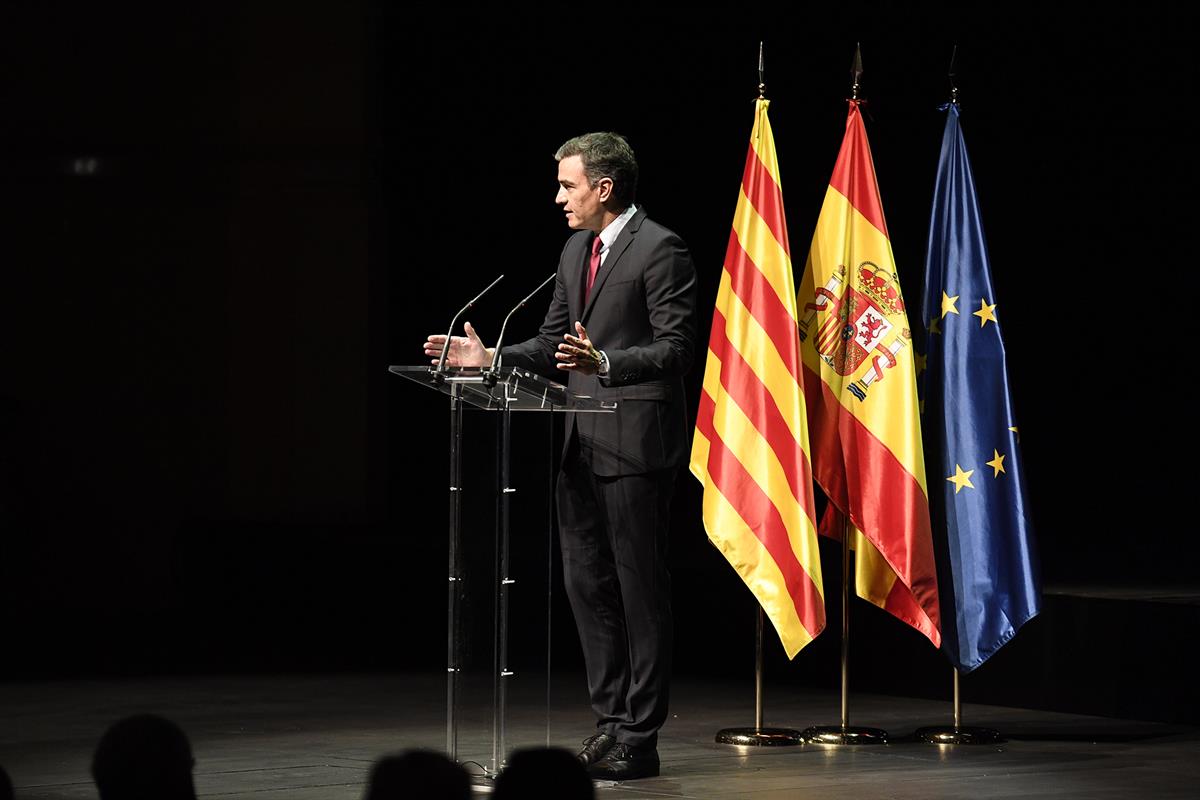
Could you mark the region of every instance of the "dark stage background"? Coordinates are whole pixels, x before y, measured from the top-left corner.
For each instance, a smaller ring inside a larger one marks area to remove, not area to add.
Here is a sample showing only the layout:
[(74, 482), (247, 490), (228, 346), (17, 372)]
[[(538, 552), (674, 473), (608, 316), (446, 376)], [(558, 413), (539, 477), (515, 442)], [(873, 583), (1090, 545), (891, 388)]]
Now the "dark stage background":
[[(863, 42), (868, 129), (905, 294), (917, 305), (951, 45), (958, 42), (963, 123), (985, 214), (1047, 586), (1047, 610), (972, 680), (981, 700), (1163, 717), (1196, 699), (1171, 686), (1125, 701), (1139, 681), (1164, 681), (1157, 664), (1175, 636), (1196, 634), (1196, 606), (1084, 603), (1072, 586), (1100, 592), (1195, 584), (1190, 395), (1186, 230), (1195, 204), (1190, 203), (1194, 22), (1177, 14), (1028, 9), (754, 13), (749, 9), (620, 12), (604, 25), (567, 8), (415, 11), (379, 1), (127, 10), (54, 4), (7, 8), (0, 23), (4, 365), (0, 375), (0, 611), (7, 648), (0, 674), (13, 678), (184, 672), (440, 669), (444, 664), (446, 410), (442, 399), (387, 374), (387, 365), (419, 362), (419, 343), (500, 271), (509, 275), (471, 321), (492, 337), (505, 310), (553, 270), (567, 232), (555, 207), (555, 147), (579, 131), (612, 128), (629, 136), (643, 164), (639, 200), (689, 242), (699, 271), (706, 332), (751, 127), (758, 40), (766, 39), (767, 81), (798, 277), (842, 134), (854, 42)], [(673, 532), (679, 672), (752, 675), (753, 605), (737, 578), (704, 539), (696, 481), (681, 473)], [(856, 688), (940, 696), (949, 689), (946, 662), (916, 634), (860, 602), (854, 607)], [(516, 577), (543, 592), (550, 428), (541, 420), (521, 420)], [(770, 643), (773, 677), (835, 687), (837, 664), (836, 548), (825, 553), (831, 629), (789, 666)], [(481, 579), (491, 540), (489, 424), (472, 419), (470, 511)], [(580, 665), (568, 610), (556, 600), (555, 659), (565, 669)], [(514, 637), (519, 660), (537, 660), (540, 612), (532, 601)], [(535, 331), (545, 299), (513, 319), (515, 336)], [(491, 616), (483, 602), (470, 611), (481, 633)]]

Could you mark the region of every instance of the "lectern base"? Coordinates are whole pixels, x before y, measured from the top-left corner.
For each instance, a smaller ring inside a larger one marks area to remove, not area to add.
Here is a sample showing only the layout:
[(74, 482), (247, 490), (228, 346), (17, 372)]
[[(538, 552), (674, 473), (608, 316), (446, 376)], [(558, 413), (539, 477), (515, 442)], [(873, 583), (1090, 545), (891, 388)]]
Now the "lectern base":
[(472, 796), (486, 795), (490, 795), (494, 792), (497, 775), (489, 773), (472, 773), (470, 777), (472, 792)]

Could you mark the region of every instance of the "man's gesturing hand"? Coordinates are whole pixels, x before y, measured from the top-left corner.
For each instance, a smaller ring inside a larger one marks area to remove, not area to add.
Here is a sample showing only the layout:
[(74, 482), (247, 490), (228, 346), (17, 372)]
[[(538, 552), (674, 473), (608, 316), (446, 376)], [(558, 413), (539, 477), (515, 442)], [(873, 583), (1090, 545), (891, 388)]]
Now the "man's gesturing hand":
[(558, 351), (555, 355), (558, 362), (558, 369), (570, 370), (586, 374), (594, 374), (598, 372), (601, 365), (601, 357), (599, 351), (595, 349), (584, 328), (580, 322), (575, 322), (576, 335), (564, 334), (564, 342), (558, 345)]
[[(481, 367), (490, 364), (493, 352), (485, 347), (471, 324), (466, 322), (463, 329), (467, 336), (451, 338), (445, 366), (462, 367)], [(439, 360), (446, 343), (446, 335), (429, 335), (424, 346), (425, 355), (431, 357), (431, 363), (436, 364)]]

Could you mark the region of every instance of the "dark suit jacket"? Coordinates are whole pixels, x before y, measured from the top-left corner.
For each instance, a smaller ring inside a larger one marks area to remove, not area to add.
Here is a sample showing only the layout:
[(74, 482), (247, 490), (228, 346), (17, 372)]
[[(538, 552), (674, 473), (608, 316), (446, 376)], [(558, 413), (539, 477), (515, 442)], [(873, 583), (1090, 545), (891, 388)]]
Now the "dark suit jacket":
[[(560, 258), (553, 300), (537, 337), (502, 349), (503, 365), (524, 367), (566, 384), (573, 392), (618, 402), (618, 410), (611, 414), (580, 413), (568, 419), (568, 445), (574, 429), (583, 448), (590, 448), (594, 473), (604, 476), (641, 473), (678, 466), (687, 459), (689, 439), (682, 377), (692, 364), (696, 337), (696, 282), (694, 268), (685, 244), (677, 235), (647, 218), (644, 209), (638, 209), (617, 237), (598, 272), (586, 306), (582, 301), (593, 233), (581, 230), (568, 239)], [(574, 321), (582, 321), (594, 346), (607, 354), (610, 368), (607, 378), (557, 370), (554, 355), (566, 332), (574, 334)]]

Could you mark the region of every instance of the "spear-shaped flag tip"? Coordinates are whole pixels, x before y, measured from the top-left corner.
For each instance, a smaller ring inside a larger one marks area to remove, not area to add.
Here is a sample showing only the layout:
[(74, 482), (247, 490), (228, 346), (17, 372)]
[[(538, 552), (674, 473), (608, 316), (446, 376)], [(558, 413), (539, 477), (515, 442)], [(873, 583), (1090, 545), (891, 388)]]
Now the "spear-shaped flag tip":
[(852, 87), (852, 98), (858, 100), (858, 92), (861, 75), (864, 73), (862, 62), (861, 47), (861, 43), (856, 42), (856, 48), (851, 70), (853, 82)]
[(759, 83), (758, 87), (760, 100), (761, 99), (765, 98), (764, 62), (764, 50), (763, 43), (760, 39), (758, 59), (758, 69)]
[(957, 44), (954, 44), (948, 72), (948, 76), (951, 89), (951, 103), (956, 105), (958, 102), (958, 88), (956, 84), (956, 72)]

